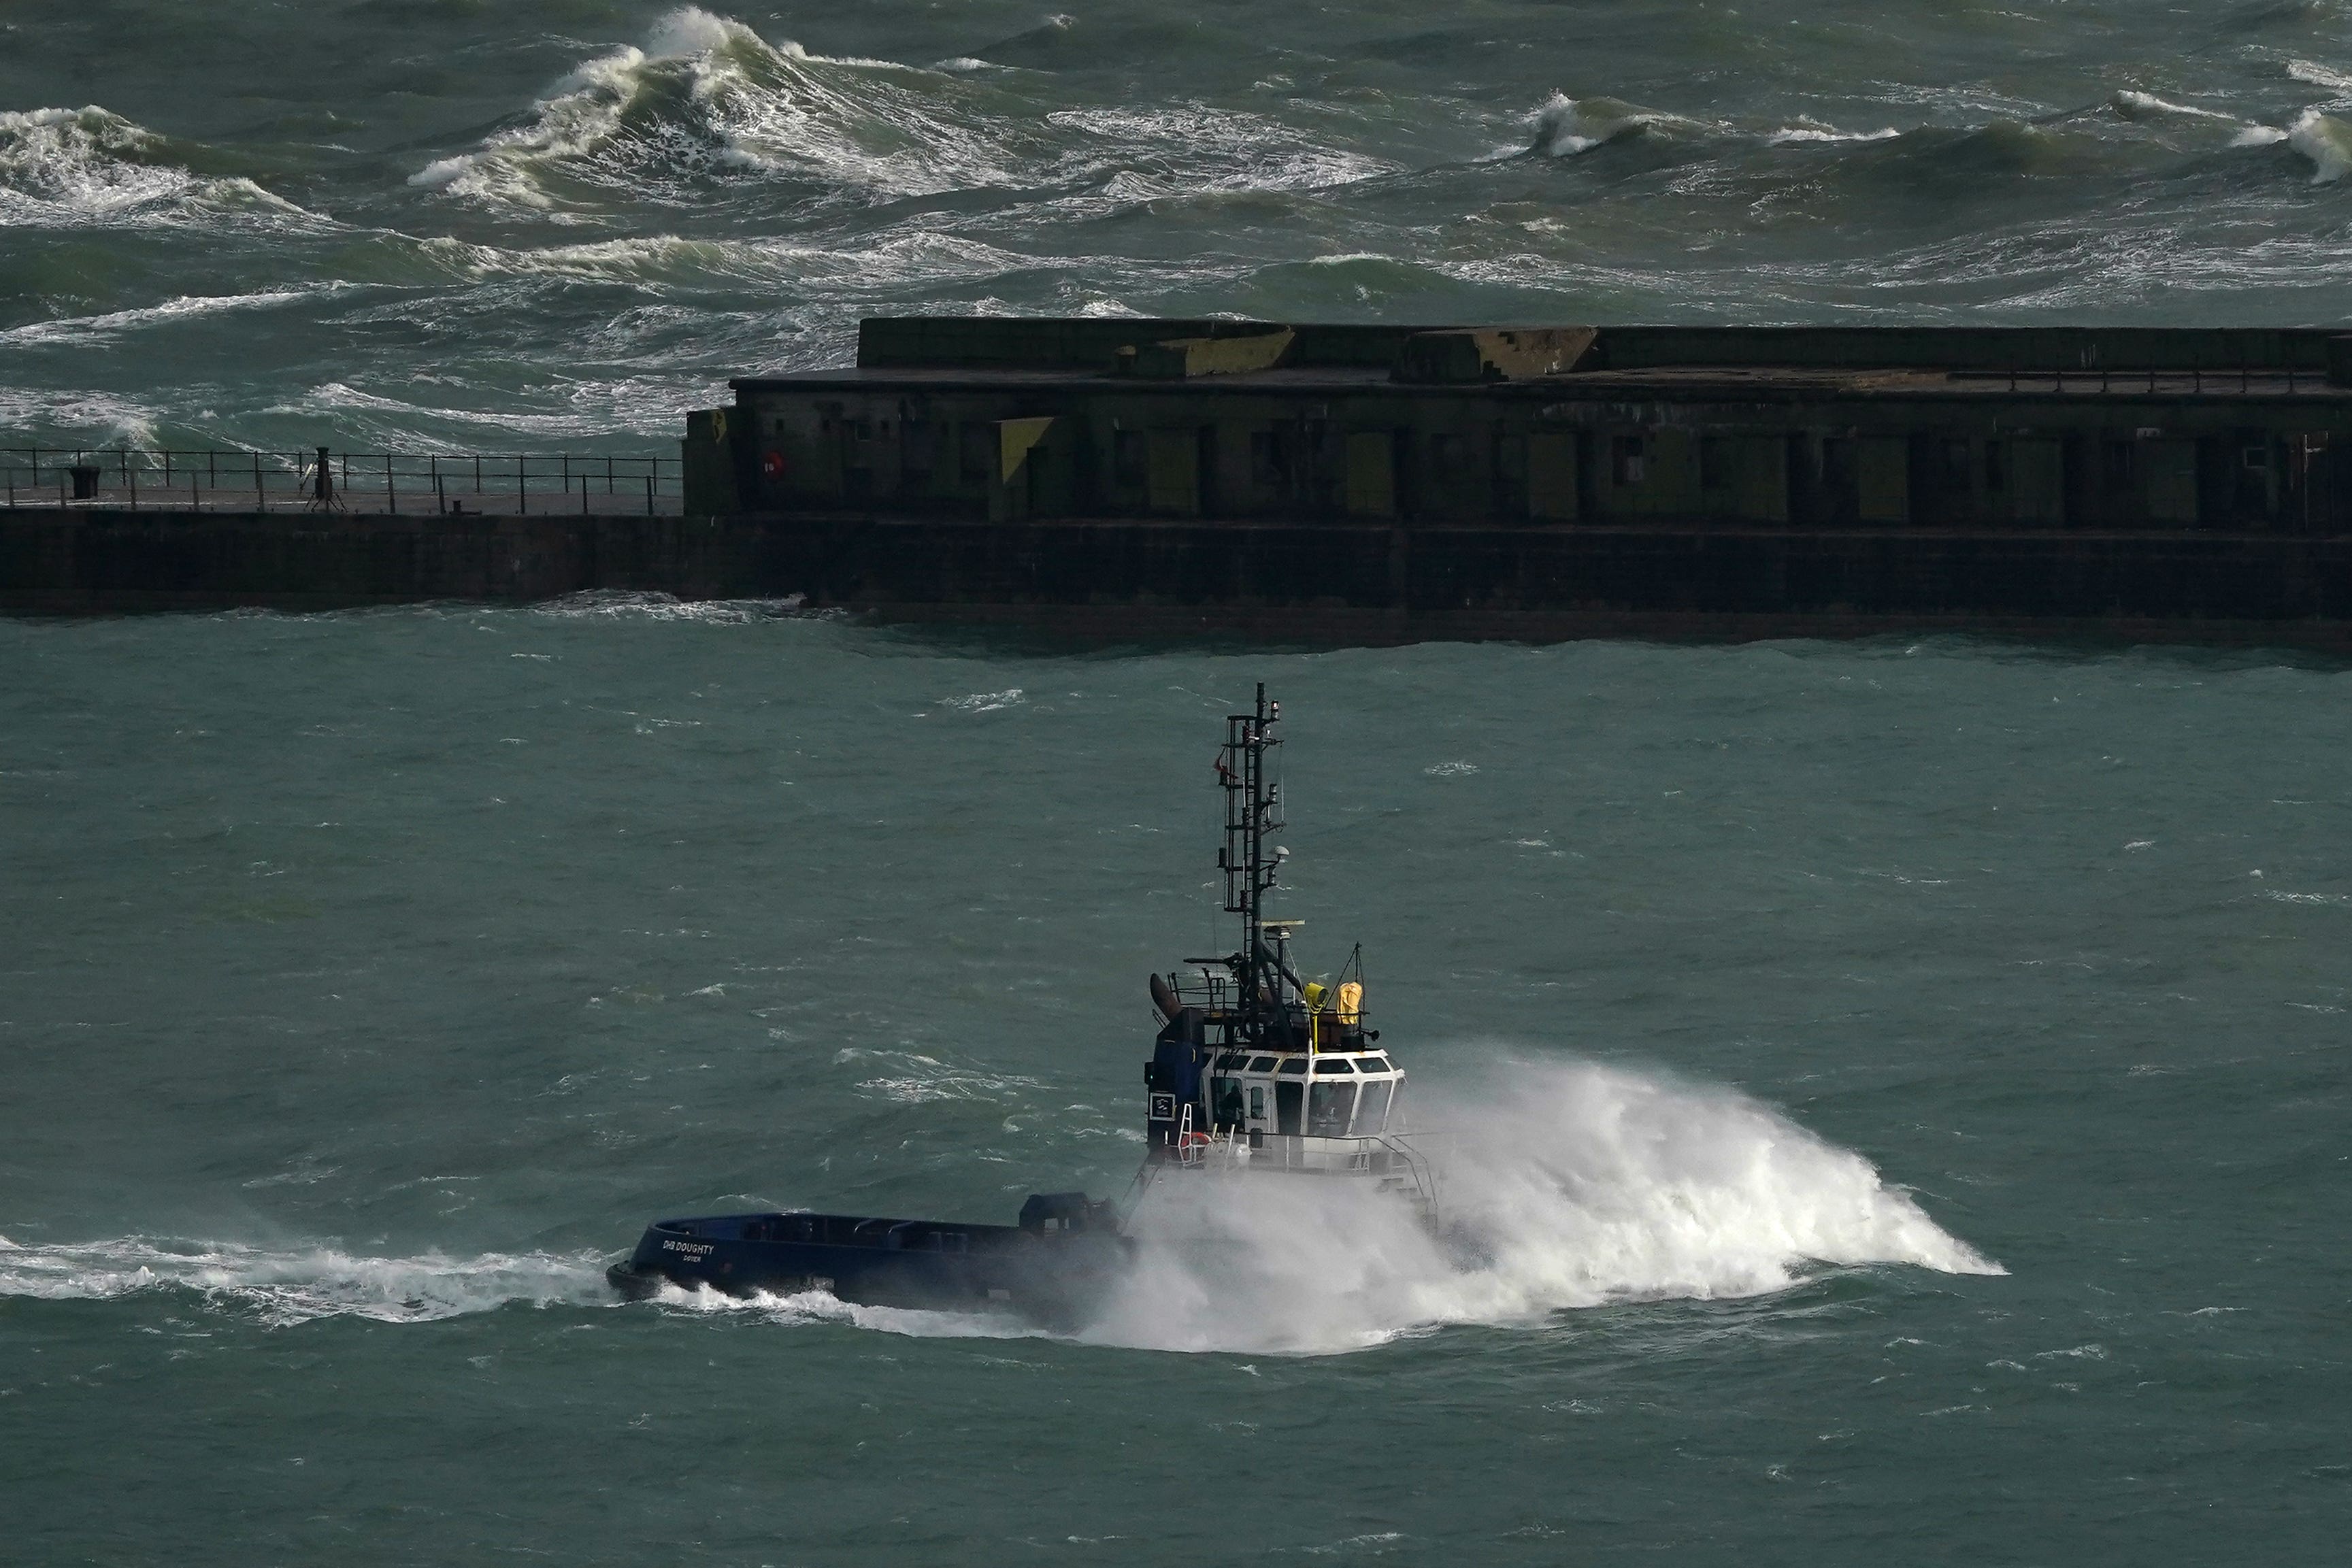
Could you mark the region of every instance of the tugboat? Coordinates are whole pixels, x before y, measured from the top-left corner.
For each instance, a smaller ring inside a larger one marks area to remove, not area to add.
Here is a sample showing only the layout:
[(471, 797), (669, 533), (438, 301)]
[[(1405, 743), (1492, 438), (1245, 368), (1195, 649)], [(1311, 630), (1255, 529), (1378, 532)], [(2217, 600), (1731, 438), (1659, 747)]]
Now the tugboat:
[(1125, 1270), (1137, 1248), (1128, 1226), (1156, 1184), (1171, 1174), (1219, 1173), (1345, 1178), (1410, 1202), (1432, 1226), (1438, 1219), (1434, 1174), (1404, 1134), (1403, 1074), (1367, 1024), (1360, 946), (1330, 983), (1302, 979), (1290, 953), (1297, 921), (1265, 918), (1265, 903), (1289, 852), (1268, 839), (1284, 825), (1280, 785), (1269, 767), (1281, 712), (1259, 684), (1253, 712), (1230, 716), (1216, 769), (1227, 807), (1220, 857), (1226, 912), (1240, 916), (1242, 945), (1224, 957), (1184, 959), (1182, 970), (1150, 976), (1148, 988), (1161, 1022), (1146, 1070), (1146, 1156), (1121, 1205), (1076, 1193), (1032, 1194), (1013, 1226), (786, 1212), (657, 1220), (646, 1229), (630, 1259), (609, 1269), (610, 1282), (630, 1297), (650, 1296), (665, 1283), (744, 1295), (822, 1290), (853, 1303), (959, 1310), (1007, 1309), (1046, 1323), (1077, 1322)]
[(1230, 716), (1216, 769), (1226, 800), (1223, 842), (1219, 852), (1226, 913), (1240, 916), (1242, 946), (1223, 957), (1185, 959), (1182, 971), (1150, 977), (1150, 996), (1163, 1023), (1147, 1072), (1147, 1157), (1129, 1193), (1130, 1210), (1169, 1170), (1204, 1170), (1353, 1177), (1409, 1200), (1433, 1228), (1438, 1221), (1435, 1173), (1405, 1134), (1404, 1075), (1367, 1022), (1361, 947), (1357, 945), (1333, 983), (1302, 978), (1290, 952), (1299, 920), (1267, 919), (1265, 904), (1290, 852), (1268, 840), (1286, 824), (1279, 783), (1268, 774), (1281, 710), (1260, 684), (1254, 713)]

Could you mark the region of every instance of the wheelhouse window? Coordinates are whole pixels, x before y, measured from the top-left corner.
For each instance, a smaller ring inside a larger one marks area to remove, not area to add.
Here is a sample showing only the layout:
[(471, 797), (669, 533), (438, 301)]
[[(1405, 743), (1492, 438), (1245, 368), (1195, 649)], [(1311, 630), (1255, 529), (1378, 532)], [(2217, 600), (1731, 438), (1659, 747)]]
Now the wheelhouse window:
[(1375, 1134), (1384, 1131), (1393, 1081), (1382, 1079), (1366, 1082), (1362, 1087), (1354, 1120), (1354, 1131), (1359, 1135)]
[(1308, 1098), (1307, 1132), (1310, 1136), (1342, 1137), (1348, 1134), (1356, 1100), (1356, 1084), (1319, 1082), (1312, 1084)]

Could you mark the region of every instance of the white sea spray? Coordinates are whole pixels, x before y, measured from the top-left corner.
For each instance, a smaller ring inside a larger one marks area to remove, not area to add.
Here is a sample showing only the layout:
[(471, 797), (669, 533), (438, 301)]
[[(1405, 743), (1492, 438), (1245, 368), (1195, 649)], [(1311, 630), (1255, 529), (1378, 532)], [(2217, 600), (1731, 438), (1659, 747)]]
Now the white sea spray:
[(1444, 1235), (1432, 1235), (1401, 1201), (1342, 1182), (1282, 1176), (1163, 1177), (1136, 1217), (1139, 1266), (1084, 1337), (1167, 1349), (1326, 1352), (1366, 1345), (1432, 1324), (1530, 1322), (1559, 1311), (1630, 1301), (1740, 1298), (1789, 1289), (1822, 1268), (1902, 1265), (1956, 1274), (2001, 1273), (2000, 1267), (1947, 1232), (1871, 1165), (1738, 1092), (1598, 1064), (1502, 1060), (1481, 1082), (1442, 1090), (1431, 1098)]

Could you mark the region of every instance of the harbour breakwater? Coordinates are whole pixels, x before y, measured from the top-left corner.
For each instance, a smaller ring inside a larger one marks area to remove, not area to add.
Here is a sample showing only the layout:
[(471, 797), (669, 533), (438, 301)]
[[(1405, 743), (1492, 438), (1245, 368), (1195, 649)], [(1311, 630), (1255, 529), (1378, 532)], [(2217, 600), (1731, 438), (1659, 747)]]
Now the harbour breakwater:
[(520, 459), (509, 476), (461, 458), (289, 458), (275, 507), (267, 466), (163, 462), (186, 507), (121, 507), (138, 465), (70, 467), (55, 503), (0, 510), (0, 611), (67, 615), (256, 605), (299, 611), (439, 599), (524, 601), (618, 589), (697, 599), (772, 599), (913, 621), (1002, 624), (1094, 639), (1225, 632), (1315, 642), (1650, 635), (1741, 637), (1951, 631), (2352, 646), (2352, 338), (2313, 330), (1367, 327), (1193, 320), (871, 318), (853, 367), (734, 382), (735, 403), (690, 415), (678, 458), (529, 459), (561, 492), (534, 497)]
[(299, 612), (438, 600), (528, 601), (593, 591), (653, 591), (688, 600), (779, 599), (910, 622), (989, 623), (1095, 640), (1234, 633), (1306, 643), (1654, 635), (1738, 638), (1946, 631), (2352, 647), (2352, 538), (2213, 533), (1589, 525), (1559, 528), (1241, 521), (889, 519), (851, 515), (625, 516), (329, 515), (21, 508), (0, 516), (0, 612), (79, 615), (257, 607)]

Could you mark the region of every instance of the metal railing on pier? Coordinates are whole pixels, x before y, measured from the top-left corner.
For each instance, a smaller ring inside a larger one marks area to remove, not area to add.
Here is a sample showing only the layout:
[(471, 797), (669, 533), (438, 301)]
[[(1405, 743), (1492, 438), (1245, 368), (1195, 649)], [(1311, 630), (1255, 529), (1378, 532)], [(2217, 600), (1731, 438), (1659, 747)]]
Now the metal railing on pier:
[(683, 511), (683, 465), (677, 456), (562, 454), (522, 455), (352, 452), (320, 447), (299, 451), (36, 447), (0, 448), (0, 507), (214, 512), (541, 515), (677, 515)]

